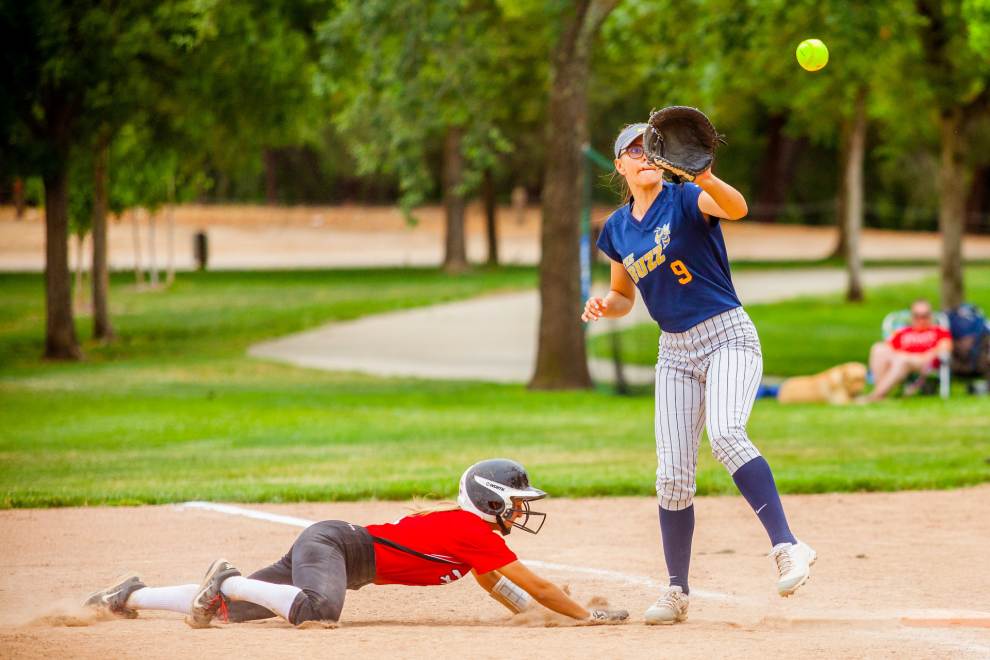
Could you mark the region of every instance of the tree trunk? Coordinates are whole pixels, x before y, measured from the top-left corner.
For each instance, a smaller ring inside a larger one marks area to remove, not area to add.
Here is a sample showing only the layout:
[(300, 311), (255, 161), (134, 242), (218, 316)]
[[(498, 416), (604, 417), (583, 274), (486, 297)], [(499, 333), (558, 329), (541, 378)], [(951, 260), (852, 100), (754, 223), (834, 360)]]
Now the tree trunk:
[(443, 169), (443, 197), (446, 220), (446, 230), (444, 270), (450, 273), (459, 273), (465, 271), (467, 267), (465, 231), (464, 223), (465, 209), (464, 195), (460, 188), (463, 181), (463, 158), (461, 147), (463, 132), (460, 127), (449, 127), (444, 142)]
[(149, 283), (152, 288), (157, 288), (159, 281), (159, 274), (156, 257), (156, 223), (157, 225), (156, 213), (149, 210), (147, 211), (148, 225), (148, 258)]
[(984, 165), (975, 169), (972, 175), (972, 182), (967, 196), (966, 209), (966, 224), (963, 231), (975, 233), (982, 233), (990, 230), (990, 187), (990, 166)]
[(15, 207), (15, 219), (20, 220), (23, 218), (25, 210), (24, 185), (24, 180), (20, 177), (15, 177), (12, 187), (13, 202)]
[(497, 266), (499, 261), (497, 230), (497, 203), (493, 172), (489, 169), (485, 169), (482, 188), (486, 225), (487, 249), (487, 265), (492, 266)]
[(533, 389), (559, 389), (590, 388), (592, 384), (588, 369), (583, 328), (580, 319), (581, 301), (580, 294), (579, 228), (582, 178), (585, 165), (580, 149), (587, 140), (587, 86), (591, 48), (602, 22), (619, 0), (578, 0), (561, 33), (552, 58), (553, 69), (546, 129), (547, 152), (553, 155), (545, 164), (542, 204), (540, 283), (541, 307), (536, 365), (529, 387)]
[(134, 258), (134, 270), (136, 287), (140, 289), (143, 285), (143, 274), (141, 264), (140, 218), (141, 208), (137, 207), (132, 210), (132, 231)]
[(521, 226), (525, 224), (525, 220), (527, 200), (527, 193), (525, 187), (518, 185), (513, 188), (511, 195), (511, 202), (514, 212), (515, 219), (517, 225)]
[(74, 272), (73, 295), (74, 314), (85, 314), (85, 302), (83, 288), (83, 269), (84, 247), (85, 236), (76, 232), (73, 236), (76, 246), (76, 255)]
[(962, 303), (964, 298), (963, 283), (962, 242), (966, 197), (966, 170), (962, 156), (963, 146), (962, 131), (963, 121), (961, 109), (944, 110), (940, 117), (940, 164), (938, 176), (939, 208), (939, 226), (942, 239), (941, 262), (941, 308), (952, 309)]
[(109, 312), (109, 276), (107, 246), (107, 218), (108, 198), (107, 187), (108, 179), (109, 133), (101, 133), (98, 138), (94, 162), (94, 199), (91, 223), (92, 227), (92, 264), (91, 269), (93, 317), (93, 335), (95, 339), (105, 342), (112, 340), (114, 335)]
[(62, 149), (52, 170), (44, 175), (46, 227), (46, 267), (45, 271), (46, 293), (46, 337), (44, 358), (77, 360), (82, 357), (75, 330), (72, 307), (68, 258), (68, 149)]
[(779, 114), (770, 115), (767, 131), (769, 136), (760, 170), (759, 185), (754, 206), (754, 219), (767, 222), (774, 222), (781, 211), (791, 184), (797, 158), (805, 145), (805, 140), (801, 138), (795, 139), (785, 134), (784, 130), (787, 120), (786, 114)]
[(167, 230), (166, 279), (166, 287), (170, 287), (173, 283), (175, 278), (175, 255), (174, 244), (175, 224), (174, 217), (175, 195), (175, 181), (174, 174), (170, 174), (168, 181), (168, 205), (166, 209)]
[(277, 154), (275, 150), (271, 148), (265, 148), (263, 151), (263, 160), (265, 179), (265, 184), (266, 200), (267, 204), (273, 206), (278, 204), (277, 173)]
[(861, 88), (857, 93), (848, 144), (845, 149), (844, 178), (844, 196), (845, 207), (843, 213), (846, 252), (845, 257), (848, 280), (846, 298), (850, 301), (862, 301), (864, 296), (862, 282), (862, 260), (860, 252), (860, 239), (863, 225), (864, 209), (864, 162), (867, 127), (866, 104), (866, 88)]
[(845, 259), (848, 251), (847, 230), (847, 221), (846, 214), (848, 206), (847, 193), (847, 174), (845, 165), (848, 161), (849, 155), (848, 151), (853, 127), (854, 119), (844, 119), (841, 124), (839, 143), (839, 162), (844, 165), (840, 168), (838, 180), (835, 211), (836, 217), (837, 238), (835, 246), (827, 258), (832, 259)]

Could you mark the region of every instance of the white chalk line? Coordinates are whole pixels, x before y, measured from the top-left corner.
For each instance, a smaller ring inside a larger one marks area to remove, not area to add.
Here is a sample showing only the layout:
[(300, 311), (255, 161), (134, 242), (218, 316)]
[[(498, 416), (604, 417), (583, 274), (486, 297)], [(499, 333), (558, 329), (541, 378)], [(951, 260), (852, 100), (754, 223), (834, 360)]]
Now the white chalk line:
[(308, 527), (317, 521), (249, 509), (242, 507), (202, 501), (189, 501), (178, 506), (182, 508), (200, 509), (266, 521), (304, 528)]
[[(920, 609), (916, 610), (889, 612), (857, 612), (854, 618), (848, 610), (835, 610), (829, 618), (845, 620), (851, 618), (881, 621), (924, 618), (941, 619), (990, 619), (990, 613), (975, 610)], [(181, 509), (197, 509), (305, 528), (318, 521), (250, 509), (238, 506), (201, 501), (191, 501), (177, 505)], [(522, 560), (527, 565), (548, 570), (590, 575), (628, 584), (657, 589), (666, 586), (661, 582), (645, 576), (635, 575), (612, 570), (593, 568), (533, 560)], [(990, 646), (949, 639), (938, 639), (943, 633), (915, 628), (912, 635), (925, 635), (925, 640), (972, 651), (990, 652)], [(692, 588), (691, 594), (707, 600), (741, 604), (751, 600), (729, 594)], [(898, 635), (906, 634), (904, 630), (899, 630)]]

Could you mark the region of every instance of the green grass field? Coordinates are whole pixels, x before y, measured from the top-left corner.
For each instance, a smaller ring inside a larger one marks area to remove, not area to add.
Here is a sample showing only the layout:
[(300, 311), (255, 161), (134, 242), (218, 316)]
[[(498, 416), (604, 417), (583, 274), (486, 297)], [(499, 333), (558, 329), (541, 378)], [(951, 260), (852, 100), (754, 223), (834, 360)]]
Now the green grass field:
[[(848, 361), (866, 362), (871, 344), (880, 339), (880, 323), (889, 311), (906, 308), (916, 298), (925, 297), (933, 301), (938, 301), (938, 283), (933, 277), (921, 282), (881, 287), (870, 290), (863, 303), (848, 303), (841, 296), (807, 297), (781, 303), (753, 305), (745, 307), (758, 328), (763, 348), (765, 373), (780, 376), (808, 375)], [(653, 323), (639, 325), (621, 332), (622, 360), (632, 364), (652, 365), (656, 363), (659, 331)], [(968, 267), (966, 273), (967, 299), (990, 311), (990, 266)], [(591, 353), (601, 357), (612, 357), (611, 339), (607, 334), (595, 337), (591, 343)]]
[[(139, 360), (156, 362), (197, 357), (205, 360), (240, 355), (252, 342), (305, 329), (330, 320), (347, 320), (370, 314), (461, 299), (489, 292), (534, 287), (538, 281), (535, 268), (478, 269), (455, 277), (433, 269), (230, 272), (181, 274), (170, 290), (136, 291), (128, 274), (116, 274), (112, 280), (111, 312), (119, 340), (108, 346), (84, 342), (88, 364), (115, 361), (125, 366)], [(13, 367), (36, 367), (43, 347), (44, 310), (43, 279), (36, 275), (0, 274), (0, 376)], [(88, 317), (76, 319), (80, 339), (89, 338), (91, 322)]]
[[(520, 386), (386, 379), (305, 370), (252, 360), (243, 355), (249, 342), (335, 319), (534, 284), (536, 275), (529, 268), (479, 272), (453, 279), (431, 270), (184, 274), (170, 291), (135, 292), (119, 279), (111, 292), (120, 341), (109, 348), (86, 343), (87, 361), (74, 365), (41, 362), (42, 278), (36, 275), (0, 275), (0, 507), (176, 502), (191, 499), (242, 501), (296, 501), (452, 495), (459, 474), (471, 461), (503, 454), (525, 462), (537, 483), (558, 496), (653, 493), (652, 397), (617, 397), (605, 391), (533, 394)], [(769, 459), (784, 492), (804, 492), (951, 487), (990, 481), (987, 399), (959, 397), (946, 402), (936, 399), (893, 400), (873, 407), (778, 406), (775, 402), (757, 402), (749, 433)], [(703, 447), (699, 468), (700, 493), (734, 493), (730, 478)], [(833, 323), (840, 323), (845, 310), (834, 306)], [(763, 327), (765, 351), (773, 351)]]

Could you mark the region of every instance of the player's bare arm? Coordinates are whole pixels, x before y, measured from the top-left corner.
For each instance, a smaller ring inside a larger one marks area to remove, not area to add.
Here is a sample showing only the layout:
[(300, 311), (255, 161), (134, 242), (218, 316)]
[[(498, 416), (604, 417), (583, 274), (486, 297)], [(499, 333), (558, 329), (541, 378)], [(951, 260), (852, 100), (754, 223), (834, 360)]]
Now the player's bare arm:
[(616, 318), (624, 316), (630, 312), (634, 305), (636, 297), (636, 289), (625, 268), (619, 263), (611, 261), (610, 280), (610, 290), (604, 298), (598, 297), (592, 297), (587, 301), (581, 318), (585, 322), (595, 321), (601, 318)]
[(742, 194), (732, 186), (715, 176), (710, 169), (696, 177), (694, 181), (703, 190), (698, 199), (698, 207), (701, 212), (707, 215), (729, 220), (738, 220), (744, 217), (748, 212), (748, 206)]
[(515, 613), (521, 612), (523, 608), (504, 597), (495, 591), (495, 587), (503, 576), (497, 571), (492, 571), (481, 574), (472, 569), (471, 574), (482, 588), (494, 599), (512, 612)]
[(518, 613), (527, 609), (534, 599), (549, 609), (578, 620), (596, 623), (608, 623), (624, 621), (629, 615), (625, 610), (614, 610), (596, 609), (588, 611), (570, 598), (554, 584), (538, 576), (519, 562), (515, 561), (498, 570), (482, 574), (472, 571), (473, 575), (479, 584), (497, 601), (513, 613)]
[(487, 573), (480, 574), (476, 571), (472, 569), (471, 573), (481, 587), (487, 592), (491, 593), (491, 592), (501, 575), (498, 571), (491, 571)]
[(494, 599), (514, 614), (524, 611), (532, 604), (532, 597), (496, 570), (481, 574), (472, 569), (472, 574), (480, 586)]
[(587, 620), (590, 616), (590, 612), (569, 597), (557, 586), (534, 573), (519, 561), (515, 561), (501, 568), (498, 572), (503, 575), (525, 591), (537, 601), (545, 607), (561, 614), (580, 620)]

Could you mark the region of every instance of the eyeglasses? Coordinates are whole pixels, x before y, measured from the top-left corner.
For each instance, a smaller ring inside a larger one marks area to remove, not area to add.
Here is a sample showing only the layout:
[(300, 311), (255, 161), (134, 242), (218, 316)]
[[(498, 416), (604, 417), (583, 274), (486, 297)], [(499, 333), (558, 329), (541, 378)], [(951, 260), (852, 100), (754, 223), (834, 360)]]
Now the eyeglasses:
[(623, 154), (627, 154), (631, 157), (635, 159), (640, 159), (644, 157), (645, 151), (642, 145), (633, 145), (628, 147), (620, 152), (620, 158)]

